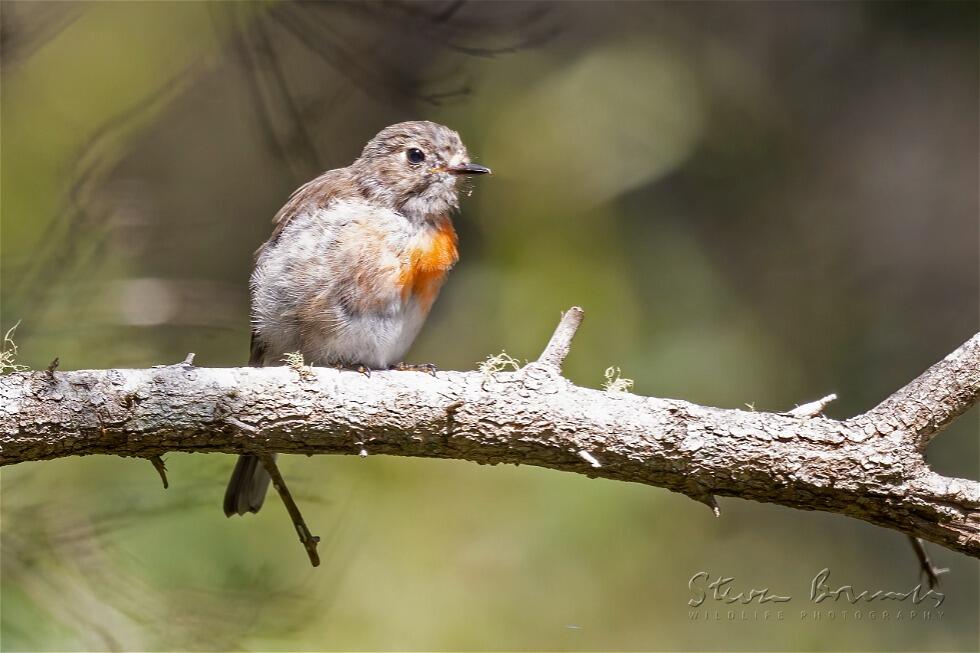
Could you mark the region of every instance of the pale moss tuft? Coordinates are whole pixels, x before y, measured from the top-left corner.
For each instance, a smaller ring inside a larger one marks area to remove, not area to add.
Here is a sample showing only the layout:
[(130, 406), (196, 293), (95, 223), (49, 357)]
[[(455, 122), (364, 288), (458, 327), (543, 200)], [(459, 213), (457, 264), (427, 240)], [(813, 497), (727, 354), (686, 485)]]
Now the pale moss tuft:
[(286, 353), (281, 359), (286, 365), (298, 372), (302, 378), (307, 378), (313, 375), (310, 367), (305, 364), (305, 360), (303, 354), (298, 351)]
[(630, 393), (634, 384), (634, 379), (625, 378), (621, 377), (621, 371), (619, 367), (611, 366), (606, 369), (604, 373), (605, 381), (602, 387), (606, 392), (615, 393)]
[(512, 357), (503, 350), (500, 354), (488, 356), (485, 360), (478, 363), (477, 370), (486, 377), (488, 377), (495, 373), (509, 370), (512, 371), (518, 371), (521, 367), (521, 363)]
[(13, 337), (13, 333), (21, 322), (19, 321), (5, 333), (3, 340), (2, 349), (0, 352), (0, 374), (8, 372), (20, 372), (28, 369), (27, 366), (15, 363), (18, 349)]

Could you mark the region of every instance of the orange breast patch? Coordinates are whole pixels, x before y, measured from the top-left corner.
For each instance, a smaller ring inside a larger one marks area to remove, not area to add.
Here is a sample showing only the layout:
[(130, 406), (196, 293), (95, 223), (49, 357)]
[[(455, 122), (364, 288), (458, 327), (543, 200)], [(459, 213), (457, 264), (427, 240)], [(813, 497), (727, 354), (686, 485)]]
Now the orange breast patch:
[(438, 293), (446, 274), (458, 260), (457, 235), (448, 219), (436, 227), (407, 252), (405, 264), (399, 277), (403, 298), (415, 297), (425, 311), (429, 310)]

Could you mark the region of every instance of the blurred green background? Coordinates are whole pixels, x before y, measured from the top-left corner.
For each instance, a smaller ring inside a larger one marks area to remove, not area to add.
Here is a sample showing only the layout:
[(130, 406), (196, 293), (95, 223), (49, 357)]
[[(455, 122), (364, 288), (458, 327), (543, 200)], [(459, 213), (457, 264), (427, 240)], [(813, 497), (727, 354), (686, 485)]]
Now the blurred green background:
[[(495, 176), (479, 180), (457, 219), (462, 257), (409, 358), (461, 370), (502, 349), (522, 359), (538, 355), (563, 309), (578, 303), (588, 312), (566, 368), (575, 382), (598, 387), (606, 366), (619, 365), (641, 393), (728, 407), (782, 410), (836, 391), (840, 397), (827, 414), (841, 418), (869, 408), (970, 337), (978, 329), (978, 5), (974, 3), (322, 3), (19, 3), (2, 4), (2, 328), (18, 322), (19, 362), (40, 369), (59, 355), (62, 369), (140, 367), (179, 361), (192, 350), (202, 366), (241, 366), (248, 351), (248, 279), (252, 253), (270, 232), (270, 218), (294, 188), (323, 170), (348, 164), (382, 126), (405, 119), (435, 119), (460, 131), (475, 160), (493, 167)], [(463, 462), (370, 457), (288, 457), (280, 463), (322, 543), (323, 566), (312, 571), (278, 500), (249, 518), (224, 519), (220, 506), (232, 456), (174, 454), (167, 457), (171, 488), (165, 492), (146, 461), (97, 457), (18, 465), (2, 473), (2, 649), (9, 650), (589, 649), (594, 650), (978, 650), (978, 561), (929, 545), (937, 564), (949, 568), (941, 619), (817, 621), (799, 618), (814, 573), (829, 566), (834, 582), (904, 592), (918, 583), (917, 564), (904, 536), (846, 518), (723, 498), (719, 520), (702, 505), (664, 490), (523, 467), (482, 467)], [(699, 571), (736, 578), (735, 588), (768, 587), (795, 596), (782, 622), (689, 620), (687, 579)], [(929, 447), (930, 463), (943, 474), (978, 479), (978, 416), (974, 409)]]

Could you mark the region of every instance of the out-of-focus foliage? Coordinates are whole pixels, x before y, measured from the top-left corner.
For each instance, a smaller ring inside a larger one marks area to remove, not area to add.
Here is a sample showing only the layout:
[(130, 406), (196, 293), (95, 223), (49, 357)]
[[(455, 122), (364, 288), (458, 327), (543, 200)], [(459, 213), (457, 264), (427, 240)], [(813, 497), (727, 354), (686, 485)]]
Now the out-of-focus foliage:
[[(572, 380), (599, 388), (610, 365), (636, 381), (632, 391), (722, 406), (780, 410), (836, 391), (833, 417), (867, 409), (965, 340), (978, 326), (977, 4), (971, 3), (384, 3), (4, 3), (2, 33), (2, 331), (20, 320), (18, 362), (40, 368), (59, 355), (62, 369), (175, 363), (194, 350), (199, 365), (238, 366), (248, 358), (247, 280), (252, 252), (270, 231), (269, 220), (293, 188), (325, 169), (347, 164), (378, 129), (397, 120), (426, 118), (451, 124), (494, 176), (477, 181), (459, 219), (463, 255), (410, 357), (446, 368), (468, 368), (503, 349), (521, 359), (536, 356), (563, 308), (579, 303), (588, 313), (567, 365)], [(722, 499), (720, 520), (703, 506), (662, 490), (526, 468), (483, 468), (464, 462), (352, 457), (287, 458), (281, 464), (322, 542), (323, 567), (311, 570), (283, 510), (274, 499), (260, 515), (226, 520), (219, 509), (230, 456), (170, 455), (167, 492), (147, 461), (104, 458), (60, 460), (2, 470), (2, 643), (4, 650), (633, 649), (977, 650), (977, 561), (929, 547), (946, 575), (941, 619), (801, 620), (812, 575), (828, 566), (835, 582), (905, 592), (918, 582), (915, 559), (903, 536), (842, 517)], [(688, 579), (701, 570), (794, 596), (783, 621), (690, 621)], [(977, 479), (977, 414), (974, 410), (932, 444), (929, 461), (943, 473)]]

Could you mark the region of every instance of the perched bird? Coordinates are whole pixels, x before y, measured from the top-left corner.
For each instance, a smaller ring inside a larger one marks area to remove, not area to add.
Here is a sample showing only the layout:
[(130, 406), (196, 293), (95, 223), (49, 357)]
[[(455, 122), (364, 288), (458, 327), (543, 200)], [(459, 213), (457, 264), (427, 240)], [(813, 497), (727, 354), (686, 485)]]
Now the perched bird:
[[(457, 238), (450, 216), (459, 207), (457, 180), (462, 175), (489, 174), (491, 169), (472, 163), (458, 133), (442, 125), (423, 120), (390, 125), (368, 142), (360, 156), (348, 167), (330, 170), (297, 189), (275, 217), (272, 236), (259, 248), (250, 281), (252, 324), (250, 366), (282, 365), (286, 353), (300, 352), (311, 365), (341, 366), (364, 370), (386, 369), (400, 362), (422, 326), (446, 276), (457, 260)], [(260, 510), (271, 479), (256, 455), (240, 455), (225, 493), (224, 510), (227, 516)]]

